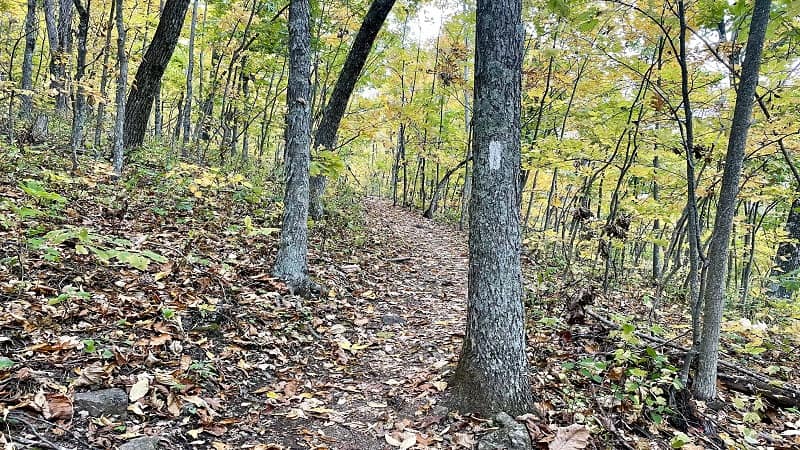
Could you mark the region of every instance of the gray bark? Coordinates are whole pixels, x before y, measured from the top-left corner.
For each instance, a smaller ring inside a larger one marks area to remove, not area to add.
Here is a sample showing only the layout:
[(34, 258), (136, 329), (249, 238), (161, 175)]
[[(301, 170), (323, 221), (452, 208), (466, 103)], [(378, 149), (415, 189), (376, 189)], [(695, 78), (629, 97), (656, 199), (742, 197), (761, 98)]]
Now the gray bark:
[[(108, 86), (110, 53), (111, 53), (111, 37), (114, 24), (115, 5), (113, 2), (110, 6), (109, 16), (105, 31), (105, 40), (103, 50), (103, 60), (100, 84), (100, 94), (105, 101)], [(94, 144), (95, 154), (99, 156), (101, 145), (101, 140), (104, 126), (106, 111), (106, 102), (102, 101), (98, 104), (96, 117), (94, 137)]]
[(81, 0), (74, 0), (74, 4), (79, 16), (77, 60), (75, 78), (74, 78), (76, 89), (74, 94), (73, 113), (73, 119), (71, 133), (72, 165), (72, 171), (78, 170), (78, 163), (77, 156), (82, 150), (87, 110), (85, 87), (83, 83), (86, 68), (87, 42), (89, 26), (91, 0), (86, 0), (85, 7)]
[(182, 112), (182, 126), (183, 138), (181, 150), (181, 154), (184, 158), (188, 156), (188, 150), (187, 148), (191, 134), (191, 116), (193, 92), (194, 51), (195, 40), (196, 36), (198, 1), (194, 0), (190, 28), (190, 34), (188, 52), (188, 57), (186, 87), (186, 102)]
[(53, 0), (43, 0), (43, 6), (50, 50), (50, 62), (51, 88), (56, 90), (56, 111), (60, 114), (65, 114), (67, 107), (66, 78), (66, 61), (69, 56), (71, 34), (70, 30), (72, 18), (72, 0), (61, 0), (59, 4), (59, 11), (57, 19)]
[(308, 0), (292, 0), (289, 7), (289, 76), (287, 90), (287, 109), (285, 139), (285, 168), (286, 182), (280, 246), (273, 271), (274, 275), (286, 281), (292, 290), (304, 290), (308, 286), (307, 251), (307, 234), (311, 125), (310, 99), (311, 93), (310, 71), (311, 65), (310, 26), (310, 8)]
[(532, 409), (532, 394), (528, 376), (520, 259), (521, 248), (519, 191), (520, 161), (520, 119), (523, 28), (521, 20), (521, 0), (478, 0), (477, 8), (474, 107), (473, 185), (470, 211), (468, 312), (466, 331), (457, 367), (451, 383), (452, 400), (455, 407), (465, 413), (474, 412), (485, 415), (500, 411), (516, 416)]
[[(314, 148), (321, 147), (326, 150), (332, 150), (335, 146), (339, 126), (356, 83), (360, 75), (376, 37), (396, 0), (374, 0), (371, 5), (355, 38), (324, 111), (323, 116), (314, 136)], [(318, 175), (311, 178), (310, 215), (316, 220), (323, 216), (324, 210), (322, 198), (327, 182), (324, 175)]]
[(20, 115), (24, 118), (30, 118), (32, 114), (33, 108), (32, 96), (30, 93), (33, 89), (33, 54), (35, 50), (36, 41), (37, 37), (38, 23), (36, 16), (36, 0), (28, 0), (25, 24), (25, 47), (23, 56), (21, 88), (25, 91), (21, 96), (21, 106)]
[[(778, 277), (796, 272), (800, 266), (800, 230), (800, 198), (795, 198), (791, 205), (786, 223), (786, 229), (789, 239), (779, 244), (775, 260), (775, 267), (772, 272), (773, 276)], [(778, 283), (774, 288), (773, 295), (782, 298), (790, 298), (793, 291)]]
[(715, 222), (709, 249), (702, 336), (699, 352), (698, 368), (693, 388), (695, 395), (704, 400), (716, 398), (716, 388), (720, 327), (725, 301), (725, 277), (731, 233), (746, 143), (751, 121), (753, 102), (757, 85), (766, 30), (769, 19), (771, 0), (756, 0), (750, 26), (750, 30), (746, 47), (746, 58), (742, 65), (741, 81), (737, 90), (736, 101), (729, 139)]
[(116, 95), (116, 113), (114, 131), (113, 160), (113, 168), (115, 177), (121, 177), (123, 164), (124, 138), (124, 134), (126, 110), (126, 94), (128, 63), (126, 51), (126, 33), (124, 24), (123, 5), (123, 0), (115, 0), (116, 8), (117, 44), (118, 72)]
[(131, 91), (126, 103), (125, 115), (124, 144), (126, 148), (137, 147), (143, 143), (146, 130), (156, 92), (160, 86), (161, 78), (173, 53), (178, 40), (189, 4), (189, 0), (166, 0), (157, 28), (151, 41), (137, 70)]

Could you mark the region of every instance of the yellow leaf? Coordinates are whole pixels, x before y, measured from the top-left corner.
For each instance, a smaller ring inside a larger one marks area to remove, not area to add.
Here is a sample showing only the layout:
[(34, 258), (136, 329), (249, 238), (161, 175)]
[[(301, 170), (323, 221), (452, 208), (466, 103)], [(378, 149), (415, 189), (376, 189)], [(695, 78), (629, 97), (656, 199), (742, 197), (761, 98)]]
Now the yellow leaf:
[(187, 434), (193, 438), (194, 439), (198, 439), (199, 435), (203, 432), (203, 428), (196, 428), (198, 429), (194, 429), (187, 431)]

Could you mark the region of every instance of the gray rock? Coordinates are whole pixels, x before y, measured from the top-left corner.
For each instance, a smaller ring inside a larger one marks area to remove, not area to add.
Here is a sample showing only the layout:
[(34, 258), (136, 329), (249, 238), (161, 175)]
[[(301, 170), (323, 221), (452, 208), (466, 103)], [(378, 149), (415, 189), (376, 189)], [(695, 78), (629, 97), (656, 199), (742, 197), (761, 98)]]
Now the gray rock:
[(494, 424), (500, 426), (500, 428), (482, 437), (479, 441), (477, 447), (478, 450), (532, 450), (532, 444), (526, 427), (515, 420), (506, 413), (500, 412), (493, 418)]
[(74, 409), (78, 411), (85, 410), (92, 416), (99, 417), (103, 415), (110, 416), (116, 415), (122, 417), (126, 416), (126, 409), (128, 405), (128, 396), (124, 389), (112, 388), (102, 390), (80, 393), (76, 393), (74, 397)]
[(382, 324), (389, 325), (403, 324), (407, 321), (406, 320), (398, 315), (389, 314), (381, 317)]
[(147, 436), (133, 439), (119, 446), (119, 450), (157, 450), (159, 447), (160, 437), (156, 436)]

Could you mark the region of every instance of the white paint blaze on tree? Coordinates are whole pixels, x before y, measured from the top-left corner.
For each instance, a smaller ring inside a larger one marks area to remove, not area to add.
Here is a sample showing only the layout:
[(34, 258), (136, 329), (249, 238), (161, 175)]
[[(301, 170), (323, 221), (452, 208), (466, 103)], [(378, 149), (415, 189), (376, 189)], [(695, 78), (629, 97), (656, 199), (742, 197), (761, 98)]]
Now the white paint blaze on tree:
[(280, 246), (273, 272), (275, 276), (284, 280), (294, 290), (305, 291), (309, 286), (307, 267), (307, 233), (311, 128), (310, 105), (311, 87), (310, 76), (311, 60), (310, 37), (310, 9), (308, 0), (292, 0), (289, 8), (289, 77), (287, 91), (287, 111), (285, 136), (286, 182)]
[(457, 368), (451, 383), (452, 405), (463, 412), (474, 412), (486, 415), (501, 411), (514, 415), (532, 410), (532, 394), (528, 376), (520, 256), (521, 243), (519, 202), (521, 77), (523, 31), (521, 19), (521, 0), (478, 0), (477, 8), (474, 107), (474, 169), (470, 211), (468, 315), (466, 330)]

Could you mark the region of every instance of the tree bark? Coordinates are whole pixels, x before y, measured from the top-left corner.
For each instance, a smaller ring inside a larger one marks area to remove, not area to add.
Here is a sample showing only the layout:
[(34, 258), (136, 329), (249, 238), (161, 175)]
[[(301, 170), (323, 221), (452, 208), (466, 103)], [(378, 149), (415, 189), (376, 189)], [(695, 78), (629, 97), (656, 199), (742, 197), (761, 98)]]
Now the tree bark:
[[(350, 98), (377, 35), (396, 0), (374, 0), (369, 9), (356, 36), (340, 73), (333, 91), (323, 112), (323, 116), (314, 136), (314, 148), (322, 147), (323, 150), (334, 150), (338, 129)], [(318, 175), (311, 178), (310, 215), (316, 220), (322, 217), (324, 213), (324, 208), (322, 198), (327, 182), (324, 175)]]
[(126, 51), (126, 33), (124, 24), (123, 5), (123, 0), (115, 0), (116, 11), (117, 43), (118, 72), (116, 95), (115, 101), (117, 110), (115, 119), (113, 153), (113, 166), (114, 176), (117, 178), (121, 177), (123, 163), (124, 141), (124, 134), (126, 111), (126, 97), (128, 62)]
[(74, 0), (74, 4), (79, 16), (79, 24), (77, 37), (78, 42), (76, 72), (74, 80), (75, 90), (73, 104), (73, 118), (71, 134), (72, 164), (72, 172), (77, 171), (78, 167), (78, 154), (82, 152), (82, 148), (86, 118), (86, 111), (87, 107), (86, 102), (85, 87), (83, 83), (86, 68), (87, 44), (89, 25), (91, 0), (86, 0), (85, 7), (81, 0)]
[[(103, 61), (100, 84), (100, 94), (105, 100), (108, 86), (109, 70), (109, 64), (111, 49), (111, 37), (114, 26), (115, 3), (111, 3), (108, 20), (105, 31), (105, 40), (103, 52)], [(97, 108), (94, 137), (94, 142), (95, 154), (98, 155), (100, 151), (102, 134), (104, 128), (104, 124), (106, 111), (106, 101), (101, 101)]]
[[(794, 199), (791, 205), (786, 224), (786, 229), (789, 239), (779, 245), (775, 259), (775, 266), (772, 271), (773, 277), (779, 277), (796, 272), (800, 266), (800, 238), (800, 197)], [(794, 291), (778, 283), (773, 290), (773, 295), (782, 298), (790, 298)]]
[(32, 97), (31, 93), (33, 89), (33, 54), (35, 50), (37, 36), (38, 24), (36, 16), (36, 0), (28, 0), (25, 24), (25, 47), (23, 56), (21, 88), (24, 91), (21, 96), (21, 108), (20, 113), (21, 117), (28, 119), (32, 116), (33, 106)]
[(166, 0), (159, 23), (135, 76), (133, 86), (127, 99), (125, 113), (124, 144), (125, 148), (137, 147), (143, 143), (148, 121), (156, 93), (160, 84), (161, 78), (172, 55), (180, 34), (190, 0)]
[(60, 0), (58, 16), (56, 20), (55, 5), (52, 0), (43, 0), (43, 6), (50, 49), (50, 60), (51, 88), (56, 91), (56, 111), (60, 114), (65, 114), (67, 109), (66, 76), (66, 62), (69, 56), (71, 43), (72, 0)]
[(473, 185), (470, 212), (468, 309), (466, 331), (457, 367), (451, 383), (452, 403), (462, 412), (488, 415), (500, 410), (515, 416), (531, 410), (533, 398), (528, 374), (520, 260), (521, 245), (519, 204), (521, 76), (523, 32), (521, 17), (521, 0), (477, 0), (474, 112)]
[(181, 157), (188, 157), (188, 146), (191, 133), (191, 116), (193, 92), (194, 53), (197, 19), (198, 1), (194, 0), (190, 28), (190, 34), (188, 52), (188, 59), (186, 81), (186, 102), (182, 111), (181, 122), (183, 137), (181, 148)]
[(731, 232), (744, 157), (744, 152), (751, 121), (753, 102), (757, 85), (766, 30), (769, 19), (771, 0), (756, 0), (750, 26), (750, 30), (746, 47), (747, 55), (742, 65), (741, 81), (737, 90), (736, 102), (728, 144), (714, 227), (709, 248), (702, 337), (699, 352), (698, 368), (693, 387), (696, 397), (705, 400), (716, 398), (717, 365), (718, 359), (720, 327), (725, 301), (725, 288), (724, 284)]
[(293, 291), (297, 290), (304, 291), (308, 286), (307, 251), (307, 224), (308, 214), (311, 118), (310, 106), (311, 92), (310, 72), (311, 64), (310, 28), (310, 8), (308, 0), (292, 0), (289, 7), (289, 76), (287, 90), (287, 109), (285, 139), (285, 168), (286, 182), (280, 246), (273, 271), (275, 276), (285, 281)]

